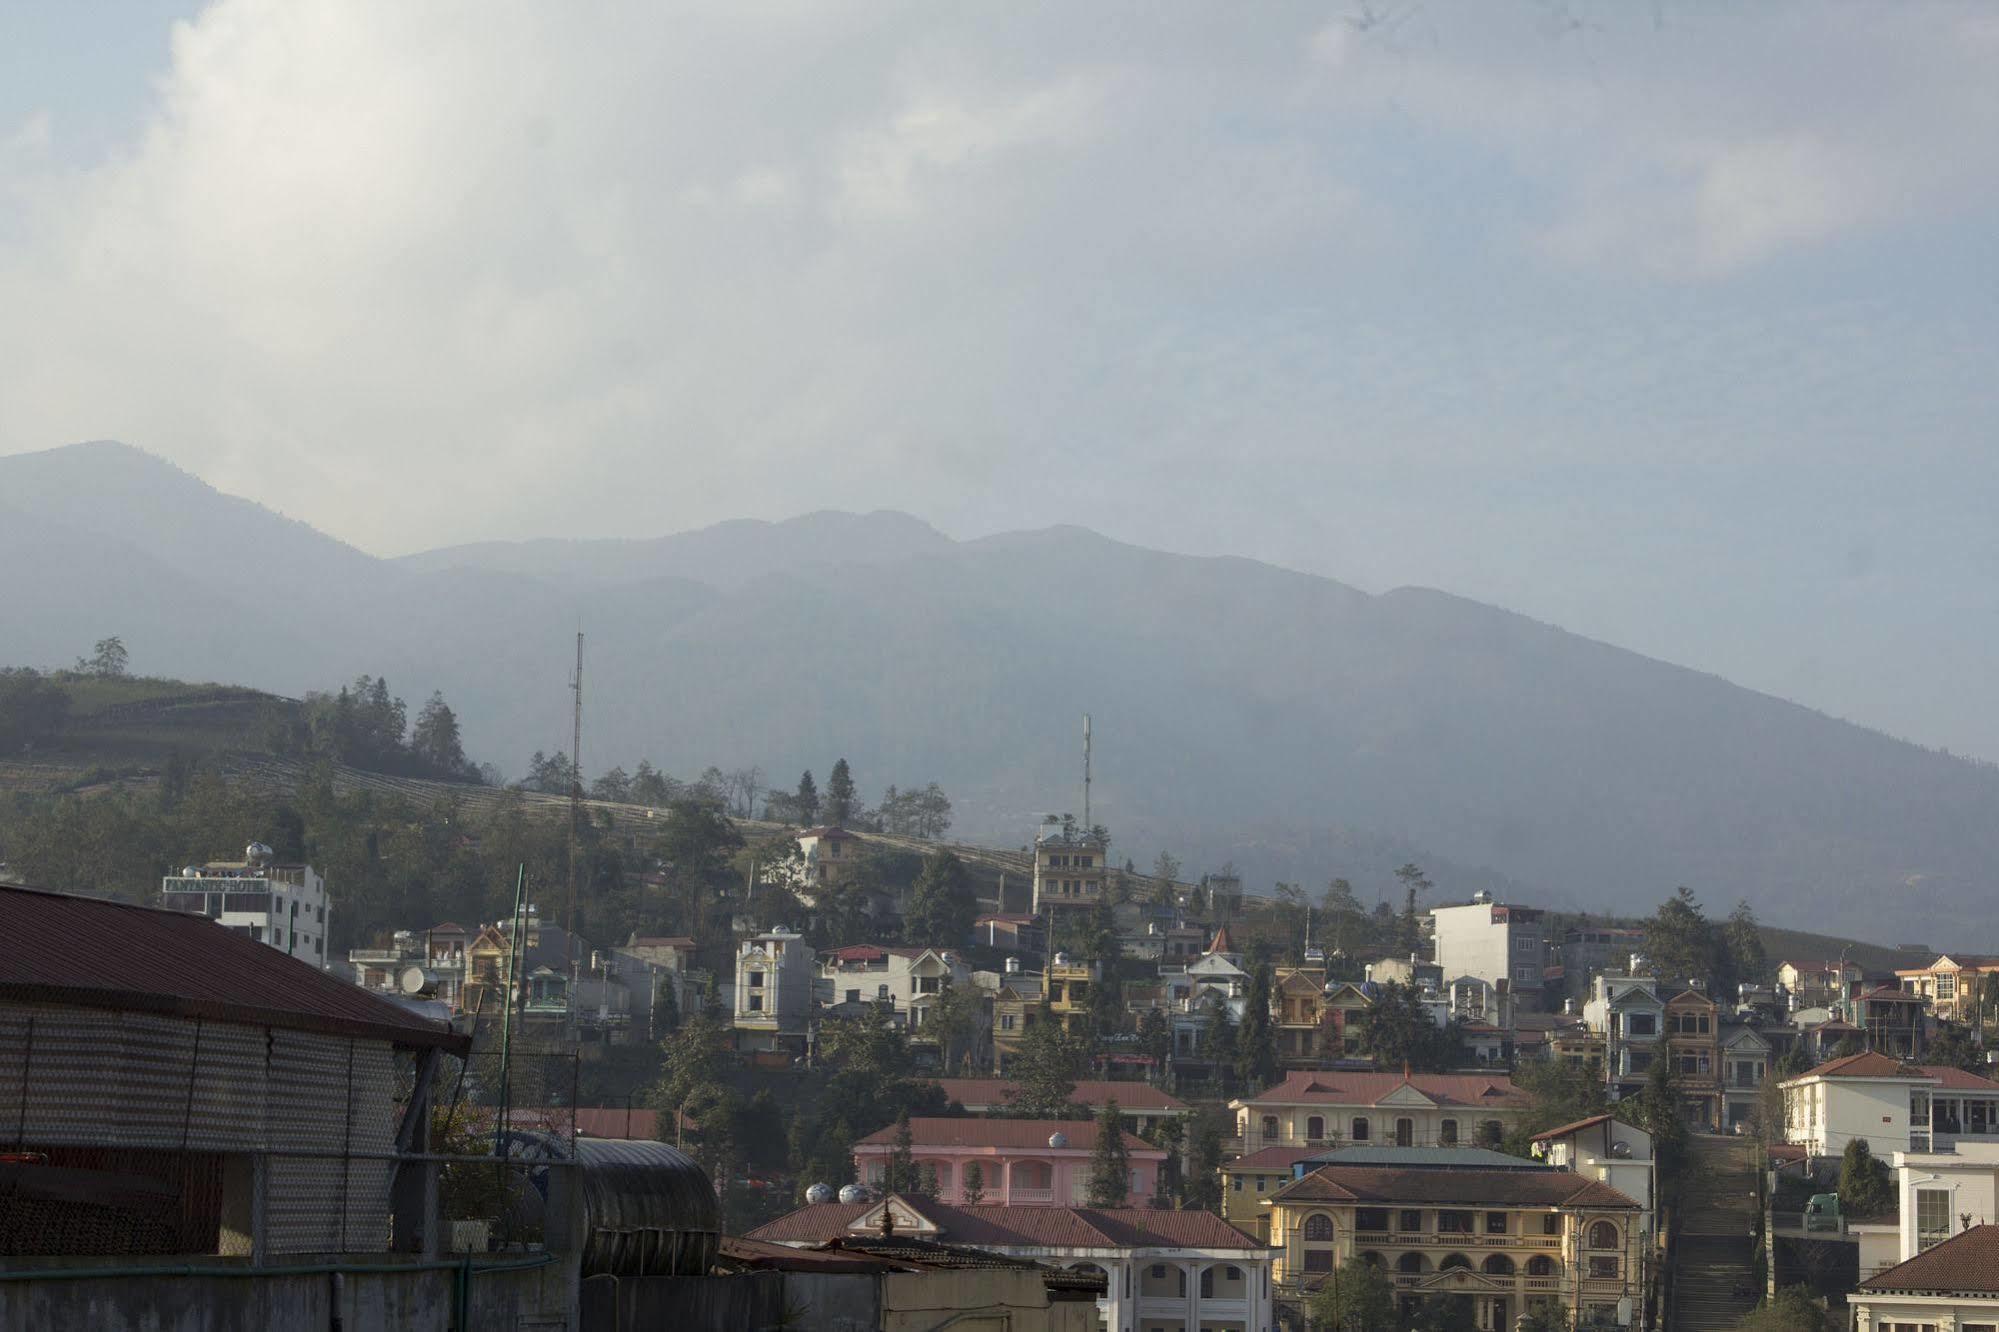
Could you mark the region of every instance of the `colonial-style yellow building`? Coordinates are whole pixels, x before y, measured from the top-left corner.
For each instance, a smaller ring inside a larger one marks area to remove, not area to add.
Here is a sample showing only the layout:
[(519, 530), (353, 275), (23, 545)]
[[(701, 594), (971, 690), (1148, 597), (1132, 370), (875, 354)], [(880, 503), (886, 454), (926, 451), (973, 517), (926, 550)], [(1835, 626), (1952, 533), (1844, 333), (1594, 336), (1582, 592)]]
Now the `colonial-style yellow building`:
[(1299, 1293), (1322, 1286), (1342, 1269), (1360, 1262), (1378, 1267), (1391, 1279), (1406, 1314), (1428, 1297), (1463, 1295), (1473, 1299), (1481, 1329), (1511, 1329), (1519, 1314), (1558, 1301), (1588, 1324), (1617, 1324), (1622, 1300), (1627, 1311), (1643, 1299), (1645, 1244), (1637, 1200), (1584, 1175), (1477, 1151), (1376, 1149), (1357, 1154), (1364, 1163), (1320, 1165), (1270, 1196), (1269, 1241), (1280, 1250), (1275, 1276), (1280, 1288)]
[(1270, 1145), (1327, 1147), (1370, 1144), (1404, 1147), (1451, 1146), (1498, 1140), (1523, 1112), (1530, 1099), (1504, 1074), (1416, 1074), (1373, 1071), (1292, 1071), (1284, 1080), (1250, 1098), (1230, 1101), (1230, 1109), (1236, 1114), (1239, 1150), (1248, 1153)]
[(1220, 1169), (1224, 1216), (1230, 1223), (1262, 1240), (1269, 1240), (1271, 1212), (1265, 1205), (1267, 1200), (1291, 1182), (1295, 1165), (1324, 1149), (1304, 1146), (1290, 1147), (1277, 1146), (1264, 1148), (1226, 1163)]

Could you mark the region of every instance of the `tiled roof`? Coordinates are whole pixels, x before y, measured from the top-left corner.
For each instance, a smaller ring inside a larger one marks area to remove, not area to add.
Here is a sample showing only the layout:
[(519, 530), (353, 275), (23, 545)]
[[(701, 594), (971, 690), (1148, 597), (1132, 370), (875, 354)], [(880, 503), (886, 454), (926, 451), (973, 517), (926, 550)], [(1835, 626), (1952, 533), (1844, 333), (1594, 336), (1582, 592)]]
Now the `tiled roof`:
[(1611, 1113), (1604, 1113), (1560, 1126), (1535, 1135), (1531, 1141), (1542, 1141), (1564, 1136), (1597, 1125), (1614, 1118)]
[[(1210, 1212), (1131, 1208), (1106, 1209), (1062, 1206), (1010, 1207), (997, 1205), (953, 1206), (928, 1200), (901, 1199), (904, 1204), (937, 1226), (941, 1238), (953, 1244), (1000, 1248), (1222, 1248), (1263, 1251), (1268, 1247)], [(841, 1236), (880, 1205), (871, 1203), (808, 1205), (747, 1233), (750, 1240), (781, 1243), (824, 1243)]]
[(1837, 1078), (1895, 1078), (1922, 1079), (1928, 1076), (1924, 1070), (1875, 1051), (1867, 1051), (1831, 1060), (1809, 1070), (1803, 1077)]
[(307, 963), (198, 915), (15, 887), (0, 887), (0, 998), (121, 1011), (157, 1013), (362, 1038), (467, 1052), (469, 1038)]
[(1953, 1294), (1999, 1294), (1999, 1225), (1985, 1224), (1971, 1228), (1861, 1282), (1863, 1291)]
[(1532, 1099), (1516, 1089), (1508, 1076), (1499, 1074), (1407, 1074), (1387, 1072), (1294, 1072), (1276, 1085), (1249, 1099), (1251, 1104), (1293, 1104), (1374, 1105), (1406, 1083), (1440, 1105), (1505, 1108), (1526, 1106)]
[(1543, 1163), (1479, 1147), (1400, 1147), (1384, 1145), (1363, 1144), (1319, 1150), (1311, 1160), (1316, 1164), (1438, 1170), (1490, 1169), (1540, 1171), (1551, 1168)]
[[(1089, 1151), (1095, 1148), (1097, 1130), (1095, 1120), (1037, 1120), (990, 1118), (911, 1118), (911, 1144), (918, 1147), (1049, 1151), (1048, 1139), (1057, 1132), (1067, 1137), (1069, 1151)], [(1140, 1159), (1164, 1159), (1164, 1152), (1130, 1133), (1121, 1134), (1128, 1152)], [(855, 1150), (871, 1146), (893, 1146), (898, 1130), (894, 1124), (857, 1140)]]
[(1921, 1071), (1938, 1079), (1939, 1089), (1977, 1091), (1999, 1095), (1999, 1083), (1980, 1075), (1954, 1066), (1942, 1065), (1919, 1065)]
[[(1188, 1108), (1185, 1103), (1158, 1088), (1142, 1083), (1105, 1080), (1076, 1081), (1072, 1099), (1074, 1103), (1099, 1108), (1109, 1099), (1116, 1099), (1121, 1109), (1132, 1110), (1168, 1109), (1183, 1110)], [(995, 1078), (971, 1079), (947, 1079), (936, 1079), (948, 1099), (966, 1107), (1005, 1105), (1020, 1085), (1015, 1081)]]
[(1265, 1147), (1227, 1163), (1224, 1168), (1263, 1169), (1288, 1169), (1300, 1161), (1317, 1154), (1320, 1149), (1311, 1147), (1296, 1147), (1273, 1146)]
[(1445, 1170), (1328, 1164), (1316, 1168), (1271, 1196), (1274, 1200), (1304, 1202), (1348, 1202), (1411, 1205), (1487, 1205), (1570, 1207), (1610, 1210), (1637, 1209), (1640, 1204), (1618, 1190), (1588, 1177), (1554, 1168), (1517, 1170)]

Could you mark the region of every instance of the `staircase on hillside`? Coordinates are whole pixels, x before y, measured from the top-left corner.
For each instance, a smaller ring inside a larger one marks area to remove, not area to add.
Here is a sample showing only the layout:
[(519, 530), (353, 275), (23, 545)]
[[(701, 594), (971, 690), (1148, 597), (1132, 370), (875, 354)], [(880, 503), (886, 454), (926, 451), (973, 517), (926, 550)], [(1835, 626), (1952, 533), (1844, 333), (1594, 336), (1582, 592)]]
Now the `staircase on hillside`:
[(1756, 1203), (1757, 1149), (1755, 1139), (1716, 1135), (1698, 1135), (1692, 1138), (1679, 1215), (1679, 1232), (1673, 1264), (1671, 1332), (1726, 1332), (1756, 1306), (1761, 1293), (1754, 1291), (1753, 1237)]

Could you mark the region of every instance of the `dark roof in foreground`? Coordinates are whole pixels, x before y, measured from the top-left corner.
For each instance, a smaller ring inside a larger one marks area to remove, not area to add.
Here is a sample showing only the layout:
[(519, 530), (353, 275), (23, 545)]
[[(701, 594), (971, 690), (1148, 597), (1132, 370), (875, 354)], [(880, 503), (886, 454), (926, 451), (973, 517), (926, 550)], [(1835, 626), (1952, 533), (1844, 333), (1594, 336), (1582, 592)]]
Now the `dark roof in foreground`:
[[(955, 1206), (897, 1195), (903, 1205), (936, 1225), (939, 1237), (948, 1244), (1003, 1248), (1079, 1247), (1084, 1248), (1171, 1247), (1264, 1250), (1267, 1246), (1210, 1212), (1136, 1208), (1095, 1208), (1064, 1206)], [(878, 1201), (855, 1203), (810, 1204), (749, 1232), (745, 1238), (762, 1242), (823, 1244), (848, 1235), (851, 1227), (881, 1207)]]
[(1608, 1210), (1637, 1209), (1640, 1205), (1626, 1194), (1594, 1179), (1563, 1170), (1406, 1169), (1390, 1167), (1321, 1165), (1270, 1196), (1275, 1200), (1294, 1202), (1352, 1202), (1392, 1205), (1486, 1205), (1583, 1207)]
[(0, 887), (0, 999), (207, 1019), (469, 1052), (470, 1038), (304, 962), (197, 915), (17, 887)]
[(1999, 1225), (1985, 1224), (1967, 1230), (1861, 1282), (1861, 1289), (1868, 1292), (1949, 1293), (1999, 1294)]

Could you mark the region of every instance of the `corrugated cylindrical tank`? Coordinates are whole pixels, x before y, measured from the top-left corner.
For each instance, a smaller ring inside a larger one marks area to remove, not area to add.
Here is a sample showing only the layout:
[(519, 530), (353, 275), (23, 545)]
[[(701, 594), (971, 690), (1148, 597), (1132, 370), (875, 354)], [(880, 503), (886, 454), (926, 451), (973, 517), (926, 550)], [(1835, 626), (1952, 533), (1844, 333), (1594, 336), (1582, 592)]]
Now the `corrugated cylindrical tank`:
[[(695, 1160), (666, 1144), (645, 1140), (576, 1137), (573, 1148), (565, 1135), (518, 1128), (505, 1133), (508, 1156), (576, 1161), (571, 1181), (582, 1197), (582, 1276), (699, 1276), (708, 1272), (716, 1256), (720, 1231), (719, 1211), (711, 1179)], [(550, 1186), (544, 1170), (529, 1175), (534, 1188), (523, 1201), (537, 1214)]]

